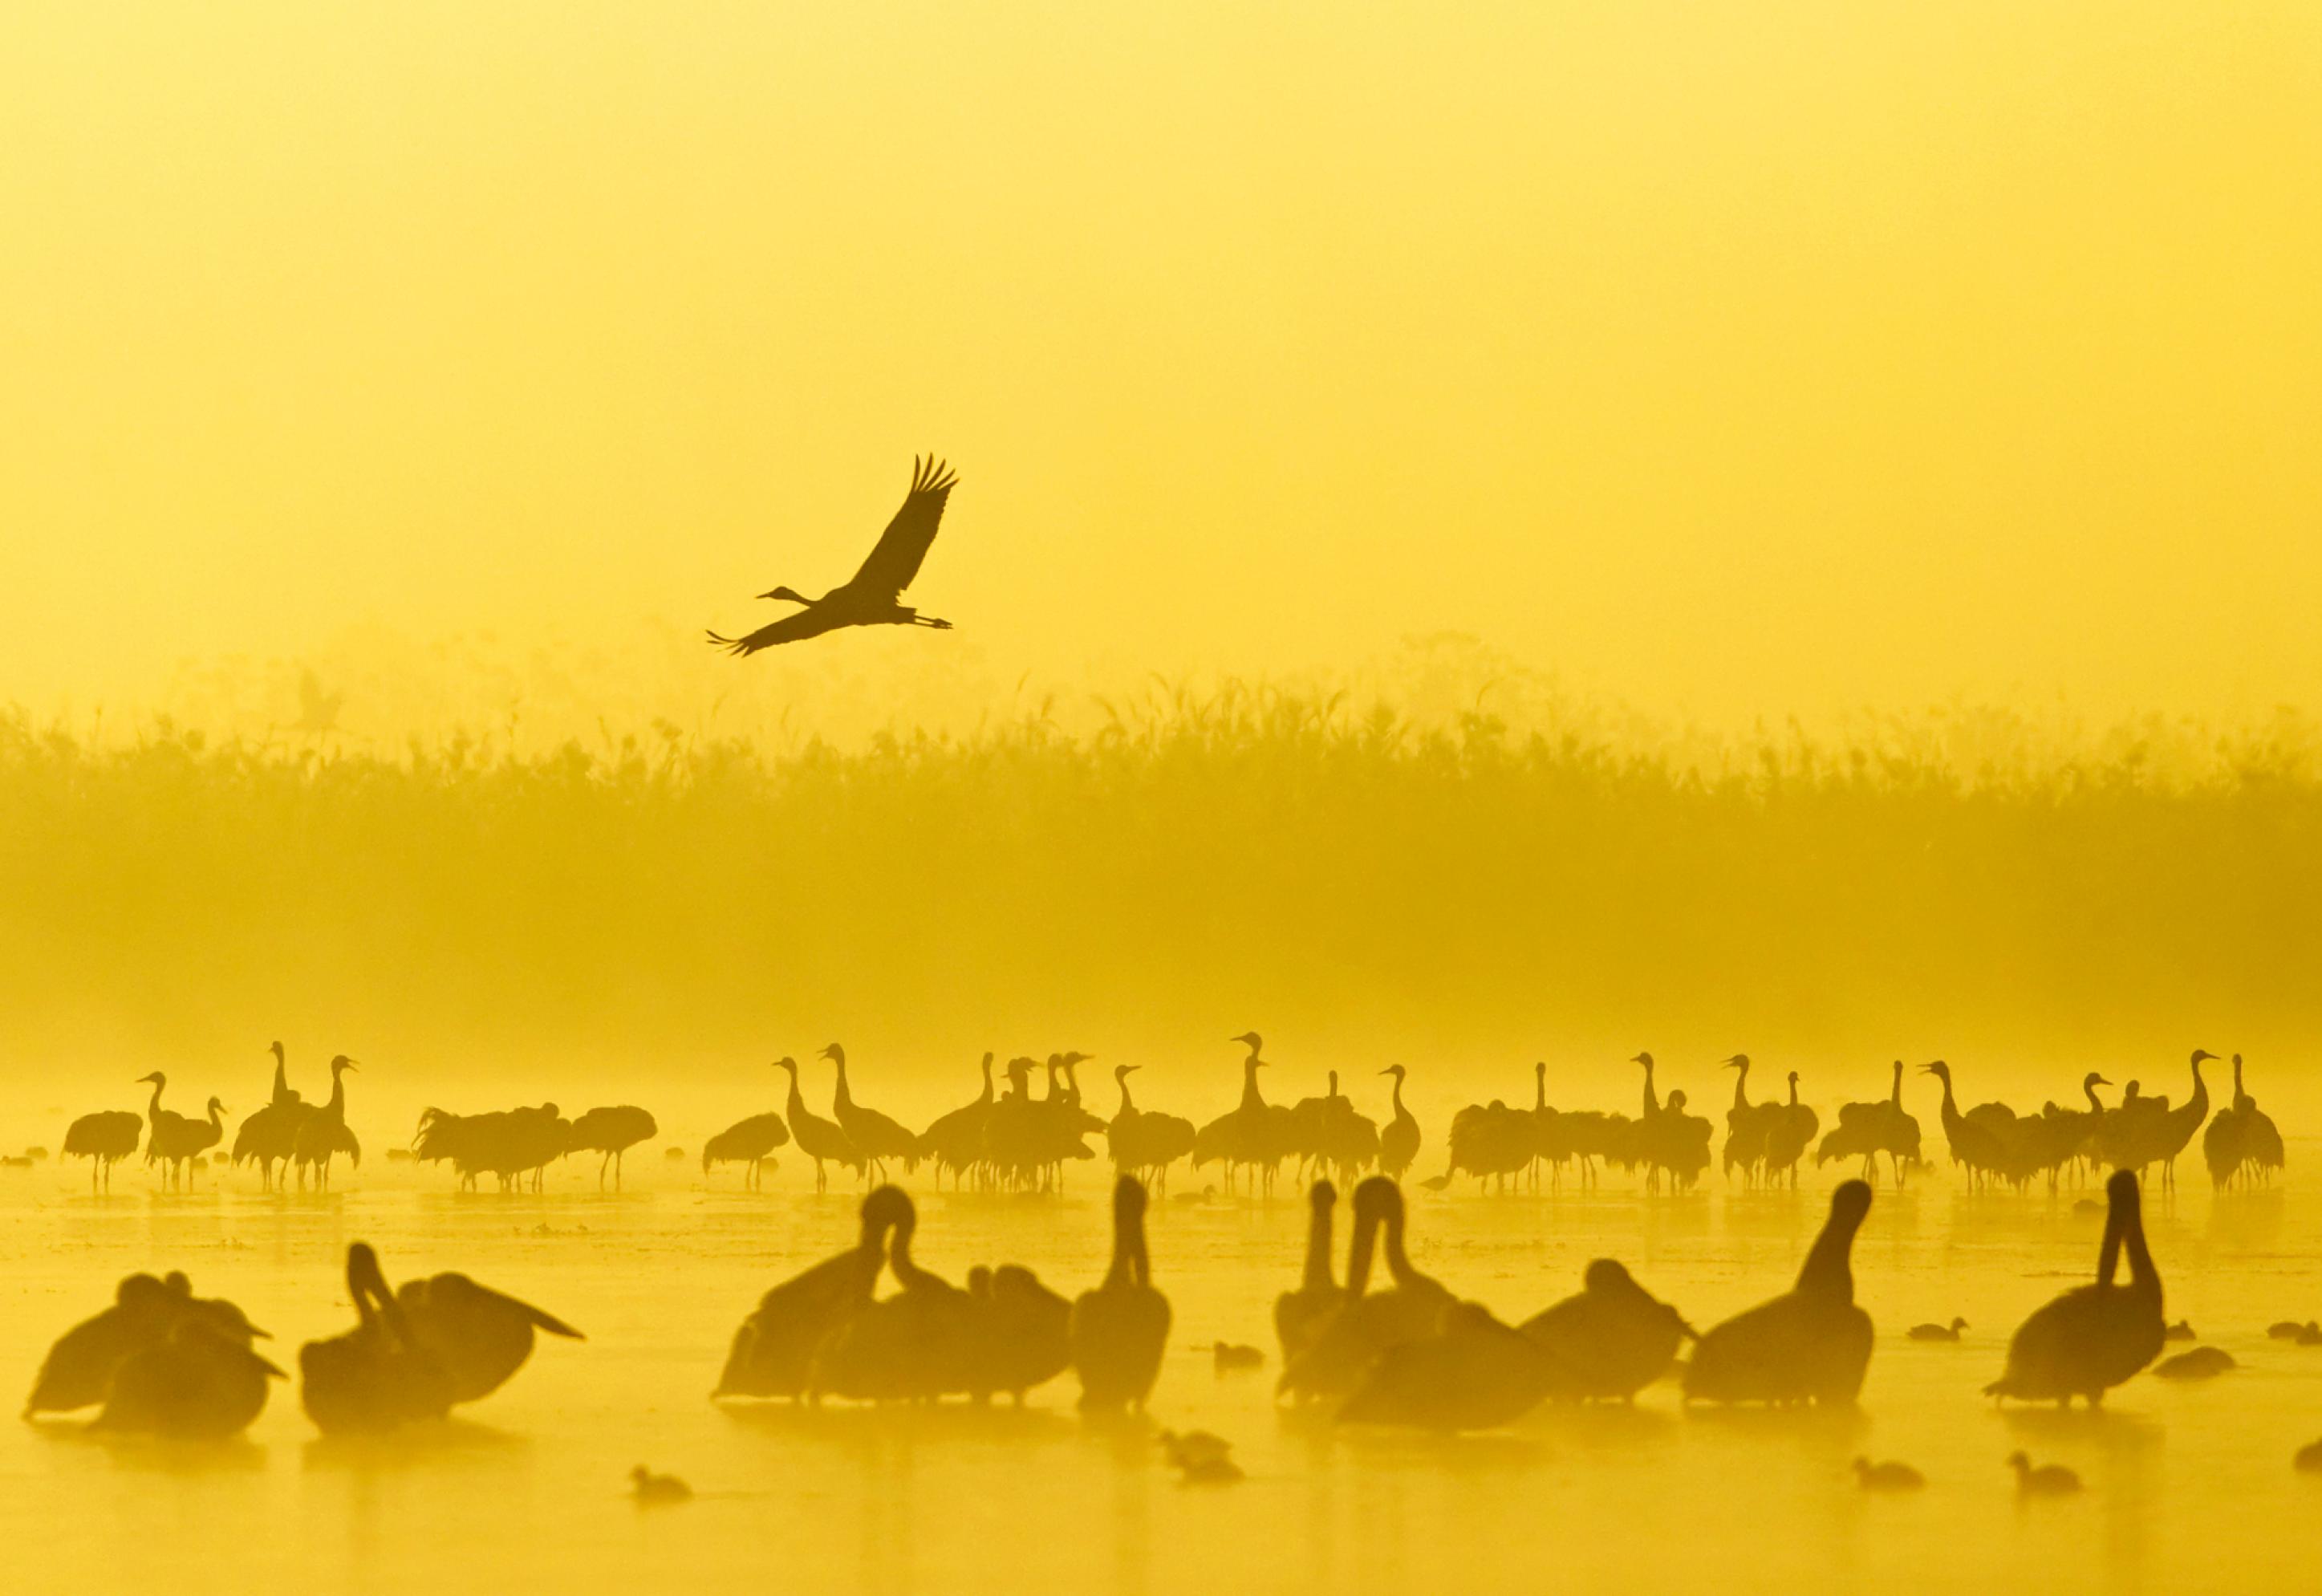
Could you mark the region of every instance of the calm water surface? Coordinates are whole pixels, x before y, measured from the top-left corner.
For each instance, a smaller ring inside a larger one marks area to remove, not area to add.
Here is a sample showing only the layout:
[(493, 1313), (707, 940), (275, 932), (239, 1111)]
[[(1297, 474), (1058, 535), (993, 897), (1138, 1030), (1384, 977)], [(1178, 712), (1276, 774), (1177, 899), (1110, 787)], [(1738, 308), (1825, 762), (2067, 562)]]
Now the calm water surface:
[[(244, 1443), (214, 1451), (89, 1441), (59, 1426), (0, 1431), (0, 1527), (18, 1580), (42, 1587), (484, 1589), (694, 1586), (745, 1581), (863, 1591), (1243, 1589), (1256, 1581), (1358, 1591), (1540, 1587), (1958, 1589), (1970, 1581), (2116, 1589), (2310, 1588), (2322, 1564), (2309, 1529), (2322, 1484), (2290, 1469), (2294, 1448), (2322, 1435), (2322, 1351), (2266, 1341), (2268, 1322), (2322, 1316), (2322, 1200), (2299, 1191), (2147, 1201), (2170, 1309), (2246, 1366), (2211, 1383), (2180, 1388), (2141, 1376), (2098, 1417), (1996, 1410), (1976, 1394), (2025, 1312), (2091, 1272), (2101, 1218), (2062, 1198), (1970, 1196), (1943, 1175), (1879, 1196), (1856, 1252), (1857, 1289), (1880, 1335), (1860, 1410), (1845, 1414), (1683, 1413), (1666, 1385), (1627, 1409), (1542, 1410), (1509, 1433), (1448, 1439), (1348, 1434), (1272, 1405), (1271, 1299), (1296, 1280), (1304, 1209), (1296, 1197), (1156, 1203), (1151, 1251), (1179, 1325), (1155, 1403), (1155, 1424), (1207, 1426), (1232, 1438), (1250, 1478), (1235, 1489), (1184, 1489), (1158, 1466), (1147, 1426), (1083, 1425), (1067, 1377), (1018, 1410), (718, 1409), (706, 1400), (734, 1325), (765, 1285), (846, 1244), (857, 1194), (811, 1195), (788, 1163), (763, 1197), (640, 1156), (624, 1194), (601, 1196), (578, 1160), (540, 1197), (453, 1195), (447, 1177), (375, 1162), (330, 1197), (268, 1197), (238, 1187), (163, 1197), (127, 1170), (106, 1200), (54, 1165), (0, 1174), (0, 1248), (8, 1284), (0, 1359), (24, 1388), (53, 1336), (103, 1305), (123, 1272), (178, 1267), (275, 1332), (278, 1361), (352, 1321), (337, 1270), (349, 1240), (374, 1241), (392, 1278), (455, 1266), (556, 1311), (590, 1333), (586, 1344), (547, 1343), (513, 1384), (442, 1432), (379, 1445), (320, 1441), (285, 1385)], [(1702, 1325), (1784, 1287), (1824, 1214), (1826, 1180), (1794, 1195), (1723, 1189), (1657, 1200), (1624, 1188), (1502, 1198), (1413, 1191), (1412, 1248), (1419, 1265), (1513, 1319), (1573, 1289), (1588, 1258), (1613, 1253)], [(956, 1280), (975, 1261), (1023, 1261), (1067, 1293), (1097, 1280), (1108, 1245), (1102, 1178), (1083, 1165), (1060, 1199), (921, 1193), (923, 1261)], [(2078, 1500), (2018, 1505), (1999, 1460), (2016, 1446), (2078, 1468), (2090, 1489)], [(1916, 1498), (1866, 1497), (1846, 1468), (1862, 1452), (1915, 1463), (1933, 1484)], [(698, 1500), (641, 1511), (624, 1494), (635, 1462), (686, 1477)], [(1197, 1344), (1225, 1337), (1266, 1346), (1266, 1371), (1220, 1379)], [(1911, 1344), (1904, 1329), (1960, 1314), (1971, 1322), (1963, 1345)], [(2322, 1152), (2293, 1144), (2293, 1171)]]

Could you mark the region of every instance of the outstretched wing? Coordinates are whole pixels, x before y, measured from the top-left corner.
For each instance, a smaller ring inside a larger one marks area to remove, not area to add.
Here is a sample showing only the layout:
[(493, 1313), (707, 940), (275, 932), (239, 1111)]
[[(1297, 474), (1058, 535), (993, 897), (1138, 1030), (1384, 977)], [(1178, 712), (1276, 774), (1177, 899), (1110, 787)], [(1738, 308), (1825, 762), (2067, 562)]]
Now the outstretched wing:
[(892, 598), (899, 595), (915, 579), (937, 531), (950, 491), (957, 479), (947, 467), (929, 454), (924, 461), (915, 456), (912, 487), (904, 502), (848, 586)]
[(794, 613), (736, 638), (709, 630), (708, 640), (735, 655), (744, 656), (774, 646), (817, 636), (847, 623), (842, 619), (833, 617), (820, 608), (809, 608)]

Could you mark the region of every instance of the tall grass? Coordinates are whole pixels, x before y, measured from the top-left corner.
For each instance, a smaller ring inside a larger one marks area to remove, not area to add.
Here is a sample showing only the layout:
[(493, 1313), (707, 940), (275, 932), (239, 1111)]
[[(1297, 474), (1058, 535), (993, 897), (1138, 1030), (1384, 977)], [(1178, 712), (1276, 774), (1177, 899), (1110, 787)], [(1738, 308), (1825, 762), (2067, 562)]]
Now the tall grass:
[(1788, 732), (1704, 752), (1590, 729), (1518, 730), (1476, 708), (1429, 719), (1321, 693), (1235, 687), (1090, 702), (1074, 732), (1043, 712), (965, 738), (890, 734), (845, 750), (817, 742), (779, 753), (658, 727), (536, 753), (462, 735), (384, 755), (208, 738), (160, 722), (129, 744), (103, 744), (0, 716), (0, 1047), (22, 1059), (257, 1046), (276, 1033), (453, 1066), (576, 1053), (665, 1061), (805, 1051), (833, 1036), (960, 1069), (976, 1050), (1084, 1046), (1120, 1059), (1203, 1048), (1254, 1024), (1286, 1056), (1377, 1066), (1394, 1055), (1619, 1058), (1638, 1048), (1884, 1057), (1984, 1053), (1998, 1065), (2117, 1054), (2177, 1062), (2193, 1044), (2292, 1051), (2322, 1023), (2322, 764), (2302, 721), (2230, 737), (2154, 725), (2047, 752), (2007, 720), (1898, 719), (1827, 742)]

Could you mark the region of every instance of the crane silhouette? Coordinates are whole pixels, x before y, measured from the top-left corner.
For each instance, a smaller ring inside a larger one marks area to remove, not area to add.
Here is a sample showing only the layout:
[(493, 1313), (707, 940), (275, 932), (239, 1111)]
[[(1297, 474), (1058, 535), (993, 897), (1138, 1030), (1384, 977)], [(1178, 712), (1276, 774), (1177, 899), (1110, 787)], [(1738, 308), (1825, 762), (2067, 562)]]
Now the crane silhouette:
[(920, 616), (915, 609), (900, 604), (900, 595), (917, 575), (937, 531), (956, 475), (931, 455), (915, 458), (911, 487), (905, 500), (854, 578), (814, 600), (785, 585), (757, 596), (798, 603), (804, 608), (737, 638), (709, 631), (709, 641), (744, 657), (762, 649), (854, 626), (896, 624), (950, 629), (950, 621)]

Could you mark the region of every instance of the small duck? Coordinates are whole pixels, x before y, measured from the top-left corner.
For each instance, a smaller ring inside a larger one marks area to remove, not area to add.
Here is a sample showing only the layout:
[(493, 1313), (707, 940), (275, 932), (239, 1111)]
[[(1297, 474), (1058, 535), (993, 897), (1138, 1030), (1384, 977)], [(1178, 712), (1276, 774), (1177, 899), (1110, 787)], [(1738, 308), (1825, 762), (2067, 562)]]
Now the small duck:
[(2162, 1361), (2152, 1370), (2156, 1378), (2177, 1380), (2208, 1380), (2238, 1367), (2236, 1361), (2222, 1349), (2212, 1346), (2201, 1346)]
[(668, 1505), (690, 1500), (694, 1493), (686, 1482), (673, 1475), (655, 1473), (641, 1463), (631, 1469), (632, 1497), (641, 1506)]
[(2072, 1470), (2059, 1464), (2034, 1465), (2025, 1452), (2019, 1450), (2009, 1454), (2005, 1463), (2016, 1473), (2018, 1496), (2058, 1497), (2079, 1493), (2083, 1489), (2081, 1480)]
[(2188, 1320), (2180, 1320), (2165, 1326), (2163, 1334), (2163, 1342), (2190, 1342), (2198, 1339), (2197, 1334)]
[(1215, 1434), (1201, 1430), (1178, 1432), (1164, 1429), (1156, 1438), (1170, 1466), (1184, 1468), (1193, 1464), (1223, 1460), (1229, 1456), (1231, 1444)]
[(2304, 1323), (2292, 1320), (2276, 1321), (2268, 1327), (2267, 1335), (2270, 1339), (2296, 1342), (2307, 1326)]
[(1199, 1192), (1189, 1192), (1172, 1194), (1169, 1200), (1176, 1204), (1190, 1205), (1204, 1203), (1214, 1197), (1216, 1191), (1215, 1186), (1204, 1186)]
[(1897, 1461), (1873, 1462), (1867, 1457), (1858, 1456), (1852, 1460), (1851, 1466), (1862, 1489), (1869, 1491), (1916, 1491), (1924, 1488), (1926, 1482), (1921, 1472), (1909, 1464)]
[(1220, 1374), (1257, 1369), (1264, 1365), (1263, 1351), (1255, 1346), (1228, 1343), (1220, 1340), (1211, 1345), (1215, 1371)]
[(2299, 1329), (2294, 1340), (2295, 1344), (2304, 1347), (2322, 1345), (2322, 1322), (2309, 1321)]
[(1961, 1332), (1969, 1326), (1967, 1320), (1955, 1316), (1947, 1325), (1931, 1323), (1918, 1325), (1910, 1328), (1906, 1334), (1908, 1339), (1920, 1342), (1944, 1342), (1956, 1343), (1961, 1340)]

